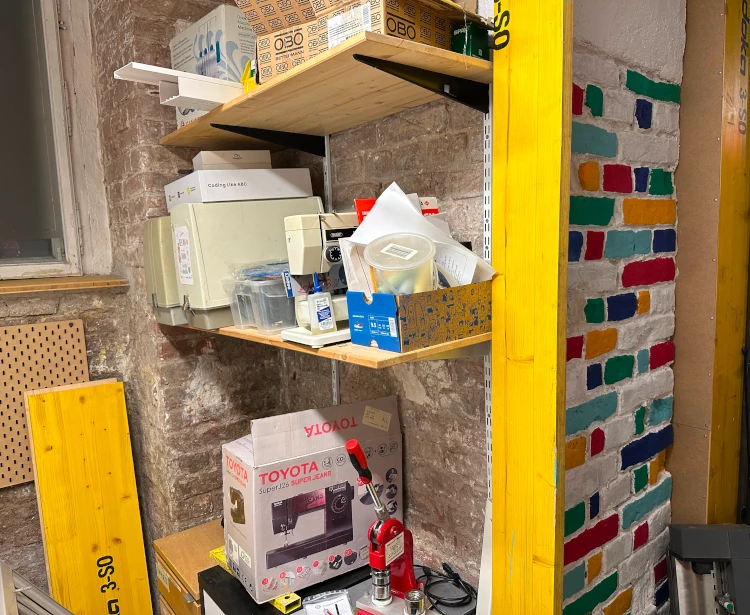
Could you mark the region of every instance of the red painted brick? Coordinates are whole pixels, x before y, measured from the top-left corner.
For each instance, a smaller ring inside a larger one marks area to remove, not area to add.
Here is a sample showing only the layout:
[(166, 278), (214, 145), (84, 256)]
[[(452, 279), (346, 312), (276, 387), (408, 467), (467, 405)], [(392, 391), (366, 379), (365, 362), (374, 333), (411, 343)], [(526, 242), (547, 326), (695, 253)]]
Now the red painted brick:
[(604, 232), (594, 231), (589, 231), (587, 234), (585, 260), (597, 260), (602, 258), (603, 254), (604, 242), (605, 236)]
[(605, 432), (600, 428), (596, 428), (591, 434), (591, 455), (592, 457), (598, 454), (603, 450), (605, 443)]
[(646, 522), (641, 525), (635, 529), (634, 534), (633, 549), (635, 550), (644, 545), (648, 541), (649, 533), (648, 523)]
[(567, 347), (566, 360), (569, 361), (569, 360), (582, 357), (584, 338), (584, 336), (577, 336), (575, 337), (567, 338)]
[(584, 98), (584, 90), (576, 84), (573, 84), (572, 99), (572, 114), (578, 116), (582, 115), (582, 110)]
[(673, 341), (668, 341), (650, 347), (649, 362), (650, 369), (655, 369), (673, 361), (675, 357), (675, 349)]
[(632, 193), (633, 189), (633, 181), (631, 167), (627, 165), (609, 164), (604, 165), (603, 182), (603, 190), (609, 192), (628, 193)]
[(600, 547), (607, 542), (615, 538), (618, 532), (618, 515), (614, 514), (581, 533), (564, 544), (564, 565), (579, 560), (592, 551)]
[(661, 581), (667, 577), (667, 561), (666, 557), (659, 562), (658, 562), (654, 568), (654, 577), (655, 585), (658, 585)]
[(674, 280), (676, 271), (674, 259), (670, 258), (658, 258), (650, 260), (632, 262), (627, 264), (623, 270), (622, 277), (622, 283), (623, 287), (641, 286)]

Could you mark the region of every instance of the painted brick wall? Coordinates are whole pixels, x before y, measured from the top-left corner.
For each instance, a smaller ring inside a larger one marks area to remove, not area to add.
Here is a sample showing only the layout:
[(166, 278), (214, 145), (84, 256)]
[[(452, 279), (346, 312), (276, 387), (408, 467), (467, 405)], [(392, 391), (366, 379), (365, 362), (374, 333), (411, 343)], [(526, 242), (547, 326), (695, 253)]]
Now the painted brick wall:
[(665, 450), (672, 442), (673, 343), (674, 319), (676, 194), (672, 175), (678, 161), (679, 86), (590, 49), (578, 48), (574, 57), (573, 114), (570, 212), (567, 376), (564, 615), (595, 613), (614, 615), (666, 612), (667, 589), (665, 560), (670, 512), (671, 478), (664, 468)]

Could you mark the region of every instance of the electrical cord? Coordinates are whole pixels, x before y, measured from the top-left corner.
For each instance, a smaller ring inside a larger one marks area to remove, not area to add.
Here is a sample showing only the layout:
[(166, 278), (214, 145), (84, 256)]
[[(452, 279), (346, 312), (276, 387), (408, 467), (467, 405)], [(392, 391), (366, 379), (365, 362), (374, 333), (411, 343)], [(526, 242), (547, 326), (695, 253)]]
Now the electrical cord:
[[(432, 604), (431, 608), (442, 615), (448, 615), (445, 611), (441, 610), (440, 606), (451, 608), (460, 608), (476, 602), (477, 596), (477, 590), (471, 585), (460, 577), (447, 563), (443, 562), (442, 566), (444, 574), (421, 564), (415, 564), (415, 567), (422, 568), (422, 575), (417, 577), (417, 581), (424, 581), (424, 593)], [(447, 597), (442, 593), (434, 590), (444, 584), (451, 585), (463, 593), (453, 597)], [(475, 615), (477, 606), (466, 612), (467, 615)]]

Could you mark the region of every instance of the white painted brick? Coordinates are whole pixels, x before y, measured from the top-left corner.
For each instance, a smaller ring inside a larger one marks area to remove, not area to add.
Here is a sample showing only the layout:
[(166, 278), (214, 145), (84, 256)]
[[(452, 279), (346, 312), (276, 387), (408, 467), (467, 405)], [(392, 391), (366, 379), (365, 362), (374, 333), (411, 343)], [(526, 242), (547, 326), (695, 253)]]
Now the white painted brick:
[(618, 327), (617, 349), (635, 351), (647, 348), (656, 342), (664, 341), (674, 336), (675, 320), (674, 313), (640, 316)]
[(650, 164), (662, 167), (670, 167), (676, 165), (678, 161), (678, 141), (675, 137), (667, 136), (653, 136), (636, 132), (623, 132), (618, 135), (620, 154), (622, 159), (633, 164)]
[(608, 90), (604, 91), (603, 104), (603, 119), (624, 123), (628, 125), (633, 125), (635, 108), (635, 96), (625, 92)]
[(626, 473), (621, 475), (604, 488), (600, 489), (600, 507), (602, 511), (608, 511), (617, 507), (623, 502), (631, 496), (631, 482), (630, 473)]
[(619, 87), (619, 71), (617, 66), (614, 61), (600, 55), (576, 52), (573, 57), (573, 81), (585, 89), (585, 85), (589, 83), (614, 87)]
[(647, 571), (638, 579), (633, 584), (633, 592), (630, 611), (632, 614), (643, 615), (655, 613), (655, 607), (653, 603), (654, 595), (653, 572), (650, 568), (651, 575)]
[(648, 521), (649, 527), (649, 536), (658, 536), (666, 529), (671, 519), (671, 502), (667, 501), (650, 514)]
[(666, 284), (662, 284), (650, 288), (650, 314), (663, 314), (674, 313), (675, 309), (675, 282)]
[(617, 290), (618, 271), (616, 265), (606, 261), (599, 262), (570, 263), (568, 267), (568, 288), (574, 290), (580, 291), (590, 297)]
[(578, 467), (567, 471), (565, 475), (565, 507), (568, 508), (589, 497), (613, 479), (618, 473), (618, 455), (613, 453), (608, 455), (602, 453)]
[(604, 427), (605, 433), (605, 450), (617, 450), (624, 444), (634, 438), (635, 434), (635, 415), (631, 413), (618, 418), (613, 419), (607, 422)]
[[(602, 566), (602, 570), (605, 575), (621, 565), (632, 553), (632, 546), (633, 540), (631, 532), (626, 532), (603, 546), (602, 553), (603, 553)], [(621, 582), (621, 587), (625, 586)]]
[(679, 129), (679, 106), (674, 104), (660, 103), (653, 103), (652, 129), (669, 133), (677, 133)]
[(618, 414), (630, 414), (646, 403), (648, 403), (654, 399), (668, 396), (673, 393), (674, 385), (674, 375), (671, 368), (665, 367), (652, 372), (636, 376), (633, 380), (619, 388), (619, 395), (620, 399)]
[(657, 615), (670, 615), (670, 603), (668, 599), (662, 606), (658, 608), (657, 613)]
[(566, 400), (569, 402), (585, 398), (587, 392), (586, 373), (586, 366), (580, 361), (576, 361), (567, 363), (566, 370)]
[(622, 587), (631, 583), (649, 571), (653, 574), (653, 567), (666, 553), (669, 540), (669, 532), (666, 530), (659, 535), (651, 539), (646, 545), (642, 547), (620, 565), (618, 569), (619, 582)]

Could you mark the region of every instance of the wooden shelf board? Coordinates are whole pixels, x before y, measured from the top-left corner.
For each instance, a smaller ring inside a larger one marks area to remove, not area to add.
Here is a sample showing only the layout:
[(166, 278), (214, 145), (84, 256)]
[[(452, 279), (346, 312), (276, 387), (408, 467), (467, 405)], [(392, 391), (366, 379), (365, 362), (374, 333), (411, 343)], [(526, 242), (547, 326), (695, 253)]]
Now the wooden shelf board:
[(323, 136), (337, 132), (436, 100), (439, 95), (356, 61), (352, 54), (360, 54), (488, 84), (492, 78), (492, 64), (488, 61), (393, 37), (369, 32), (363, 32), (328, 51), (232, 101), (161, 139), (161, 145), (197, 147), (204, 149), (268, 149), (269, 143), (211, 128), (212, 123), (258, 128)]
[(103, 275), (93, 275), (89, 276), (80, 276), (49, 278), (21, 279), (17, 280), (0, 280), (0, 295), (62, 291), (91, 290), (105, 288), (128, 287), (129, 283), (127, 279), (115, 276)]
[(403, 363), (428, 359), (445, 353), (491, 340), (491, 333), (484, 334), (403, 353), (397, 353), (356, 345), (349, 342), (331, 345), (319, 349), (315, 349), (304, 345), (282, 340), (280, 335), (262, 335), (255, 329), (240, 329), (233, 327), (228, 327), (213, 331), (197, 330), (273, 346), (285, 349), (376, 369), (380, 369)]

